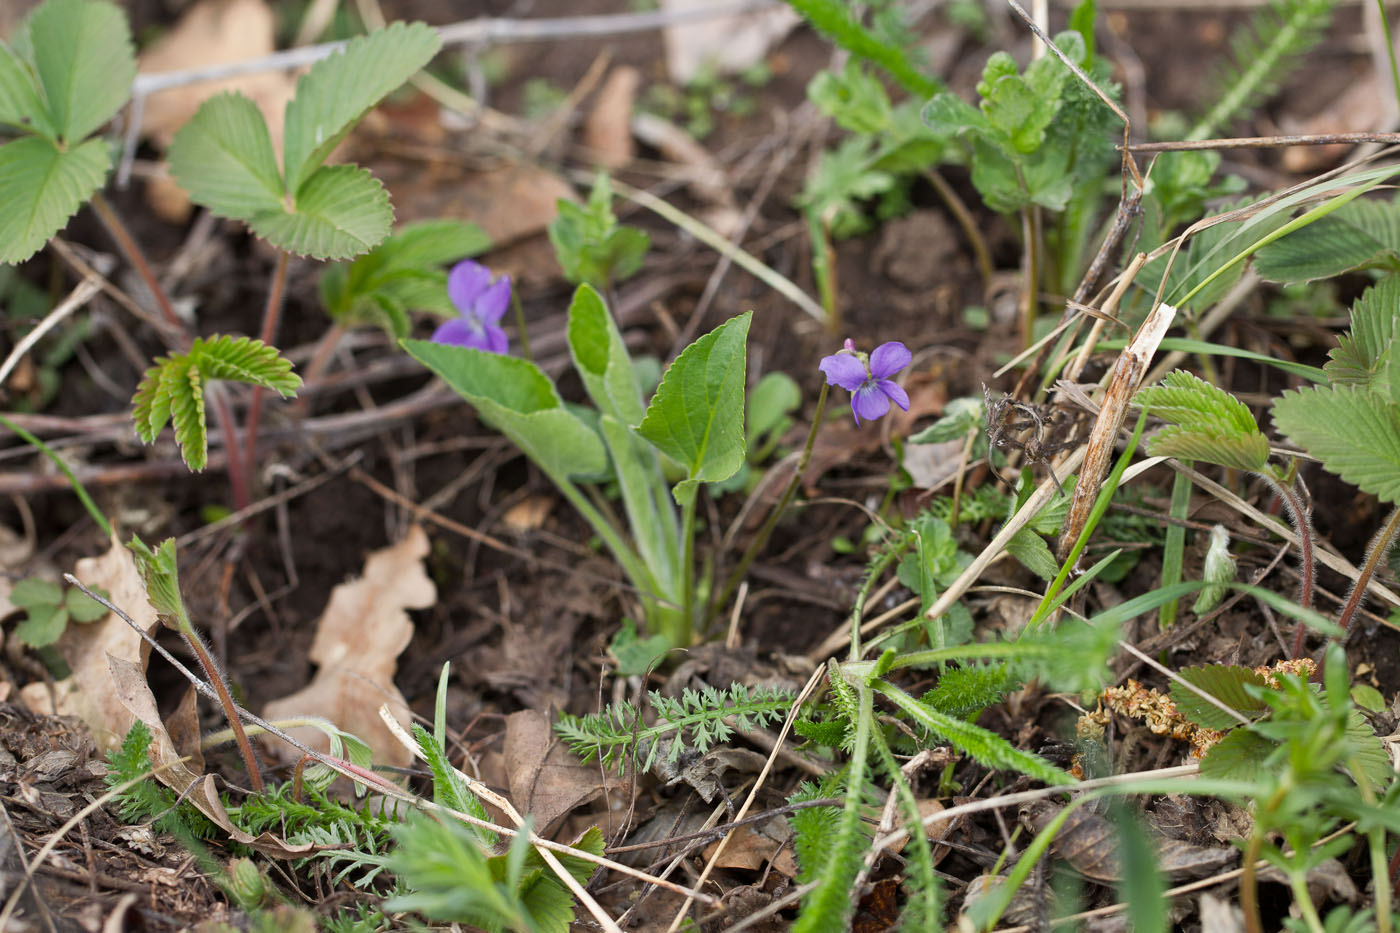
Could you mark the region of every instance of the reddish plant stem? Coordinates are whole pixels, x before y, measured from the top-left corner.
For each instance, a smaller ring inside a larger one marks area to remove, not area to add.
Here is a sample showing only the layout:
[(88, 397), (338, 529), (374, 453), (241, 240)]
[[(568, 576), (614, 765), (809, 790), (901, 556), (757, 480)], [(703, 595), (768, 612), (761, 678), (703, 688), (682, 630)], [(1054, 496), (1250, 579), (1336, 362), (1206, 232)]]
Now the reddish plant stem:
[(1350, 623), (1364, 598), (1366, 589), (1377, 567), (1389, 551), (1400, 528), (1400, 509), (1394, 510), (1386, 523), (1377, 533), (1371, 542), (1366, 559), (1352, 587), (1347, 600), (1338, 617), (1337, 623), (1342, 632), (1342, 640), (1345, 641)]
[[(261, 342), (270, 346), (274, 346), (282, 308), (290, 254), (280, 251), (269, 288), (260, 335)], [(250, 397), (245, 430), (245, 468), (249, 477), (255, 475), (257, 462), (257, 436), (264, 391), (261, 386), (254, 386)]]
[(176, 314), (168, 297), (156, 278), (152, 269), (137, 243), (130, 235), (122, 221), (99, 191), (92, 196), (90, 203), (98, 217), (125, 257), (145, 283), (163, 317), (182, 334), (186, 334), (185, 325)]
[[(1274, 488), (1289, 513), (1298, 536), (1301, 557), (1298, 605), (1311, 610), (1314, 594), (1315, 560), (1313, 532), (1310, 511), (1294, 486), (1274, 481)], [(1302, 655), (1306, 626), (1300, 621), (1296, 624), (1291, 658), (1297, 660)]]
[(251, 504), (251, 493), (249, 483), (249, 475), (245, 472), (240, 451), (236, 426), (226, 393), (215, 383), (206, 386), (206, 400), (210, 402), (224, 439), (229, 477), (235, 511), (241, 511)]
[(180, 630), (187, 644), (195, 654), (210, 684), (217, 693), (225, 714), (249, 773), (250, 783), (254, 792), (260, 794), (264, 793), (264, 786), (257, 759), (225, 682), (203, 644), (191, 627), (180, 626)]

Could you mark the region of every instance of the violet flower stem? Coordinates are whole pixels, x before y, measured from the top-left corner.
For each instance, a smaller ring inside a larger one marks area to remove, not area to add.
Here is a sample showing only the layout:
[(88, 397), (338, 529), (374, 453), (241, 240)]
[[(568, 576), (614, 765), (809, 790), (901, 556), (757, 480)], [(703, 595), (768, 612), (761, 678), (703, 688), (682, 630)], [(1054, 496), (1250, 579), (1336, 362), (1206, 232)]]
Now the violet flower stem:
[(1346, 639), (1350, 623), (1364, 598), (1365, 592), (1376, 569), (1390, 549), (1400, 528), (1400, 509), (1396, 509), (1371, 541), (1366, 560), (1353, 584), (1347, 600), (1338, 617), (1337, 623), (1342, 632), (1342, 641)]
[(183, 335), (186, 331), (186, 327), (176, 314), (168, 296), (160, 284), (139, 246), (116, 213), (99, 191), (93, 194), (89, 202), (103, 225), (127, 260), (137, 272), (150, 292), (162, 316)]
[(803, 450), (794, 472), (779, 501), (772, 510), (727, 579), (720, 597), (714, 604), (718, 609), (726, 605), (759, 553), (767, 543), (778, 522), (794, 497), (812, 457), (815, 441), (823, 421), (824, 411), (830, 388), (829, 384), (822, 383), (811, 427)]
[(527, 361), (534, 362), (529, 341), (529, 337), (522, 304), (520, 300), (516, 288), (511, 288), (510, 293), (510, 300), (520, 345), (521, 355)]
[[(289, 261), (289, 253), (280, 250), (270, 284), (260, 335), (261, 342), (270, 346), (275, 344), (283, 301)], [(244, 452), (246, 472), (250, 479), (256, 474), (257, 460), (257, 437), (264, 390), (259, 386), (254, 386), (250, 397), (245, 430), (246, 448)]]

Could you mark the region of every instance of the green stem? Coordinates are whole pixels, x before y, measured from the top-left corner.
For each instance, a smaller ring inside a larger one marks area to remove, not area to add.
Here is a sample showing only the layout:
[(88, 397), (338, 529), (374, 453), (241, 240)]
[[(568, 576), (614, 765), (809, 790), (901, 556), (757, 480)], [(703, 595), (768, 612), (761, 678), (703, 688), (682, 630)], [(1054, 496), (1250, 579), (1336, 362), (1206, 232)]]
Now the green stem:
[[(1176, 520), (1168, 524), (1165, 534), (1161, 580), (1164, 587), (1180, 582), (1182, 574), (1185, 531), (1184, 521), (1188, 514), (1192, 483), (1185, 473), (1178, 472), (1175, 476), (1171, 494), (1170, 517)], [(1159, 609), (1159, 628), (1165, 630), (1175, 623), (1180, 601), (1172, 600)], [(1189, 461), (1182, 462), (1189, 470), (1193, 464)]]
[(581, 491), (577, 486), (565, 477), (555, 475), (551, 473), (550, 478), (559, 490), (608, 547), (628, 578), (638, 590), (645, 603), (649, 605), (655, 603), (658, 590), (655, 580), (647, 567), (622, 537), (618, 531)]
[(695, 578), (694, 563), (694, 532), (696, 505), (699, 493), (699, 489), (692, 489), (688, 499), (682, 506), (681, 542), (683, 547), (682, 562), (682, 601), (683, 615), (674, 632), (668, 633), (668, 638), (673, 646), (686, 648), (690, 646), (695, 598), (694, 589)]
[(1296, 904), (1311, 933), (1325, 933), (1325, 927), (1307, 889), (1306, 872), (1293, 871), (1288, 873), (1290, 888), (1293, 893)]
[(112, 528), (104, 514), (97, 506), (75, 474), (61, 456), (44, 442), (26, 429), (16, 424), (0, 414), (0, 423), (50, 459), (69, 480), (79, 500), (102, 531), (106, 539), (110, 540), (113, 536)]
[[(1397, 61), (1391, 36), (1391, 32), (1386, 13), (1384, 0), (1377, 0), (1377, 5), (1388, 57), (1391, 68), (1392, 80), (1392, 87), (1396, 95), (1396, 105), (1400, 109), (1400, 66), (1397, 66)], [(1388, 916), (1385, 922), (1389, 923)]]
[[(1379, 826), (1372, 826), (1367, 830), (1368, 852), (1372, 867), (1377, 933), (1391, 933), (1391, 885), (1385, 852), (1385, 829)], [(1357, 756), (1353, 754), (1348, 757), (1347, 766), (1353, 776), (1362, 799), (1369, 806), (1376, 806), (1375, 794)]]
[(783, 494), (727, 579), (719, 598), (713, 605), (721, 610), (727, 603), (758, 554), (767, 543), (779, 520), (789, 506), (797, 491), (810, 461), (816, 439), (823, 421), (824, 410), (829, 392), (829, 384), (822, 384), (811, 427), (797, 466)]
[(1249, 838), (1244, 854), (1239, 890), (1240, 904), (1244, 917), (1246, 933), (1264, 933), (1258, 898), (1256, 867), (1262, 842), (1262, 834), (1256, 822), (1255, 827)]
[(527, 361), (534, 362), (522, 304), (520, 300), (516, 289), (512, 288), (510, 292), (510, 299), (522, 356)]
[[(278, 257), (270, 284), (260, 334), (261, 342), (274, 347), (283, 303), (289, 258), (287, 251), (279, 251)], [(261, 386), (254, 386), (250, 397), (245, 430), (246, 448), (244, 452), (247, 476), (250, 482), (257, 470), (257, 437), (264, 390)]]
[(1366, 560), (1353, 584), (1346, 603), (1338, 617), (1337, 623), (1342, 632), (1342, 638), (1344, 642), (1349, 625), (1364, 598), (1365, 592), (1376, 569), (1390, 549), (1400, 528), (1400, 509), (1393, 511), (1387, 522), (1373, 538), (1370, 544)]
[(870, 594), (885, 571), (902, 556), (906, 548), (891, 546), (877, 556), (872, 563), (858, 592), (852, 608), (851, 619), (852, 638), (849, 659), (853, 661), (859, 661), (863, 653), (860, 640), (861, 628), (865, 606)]

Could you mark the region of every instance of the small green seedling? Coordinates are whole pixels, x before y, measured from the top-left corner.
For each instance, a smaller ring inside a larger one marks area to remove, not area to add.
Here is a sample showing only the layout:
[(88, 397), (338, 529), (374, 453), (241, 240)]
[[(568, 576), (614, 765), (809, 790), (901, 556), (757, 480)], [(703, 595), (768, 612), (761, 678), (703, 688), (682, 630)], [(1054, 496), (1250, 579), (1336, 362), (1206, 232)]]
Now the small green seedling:
[[(25, 617), (16, 628), (15, 634), (21, 642), (35, 649), (53, 644), (64, 632), (70, 620), (79, 623), (90, 623), (105, 616), (108, 609), (75, 588), (64, 589), (59, 584), (30, 577), (16, 583), (9, 596), (9, 601), (16, 607), (25, 611)], [(108, 597), (105, 591), (93, 590), (103, 597)]]
[(566, 278), (576, 284), (588, 284), (605, 293), (613, 285), (630, 277), (639, 271), (650, 244), (649, 235), (636, 228), (619, 225), (612, 209), (612, 190), (607, 173), (599, 173), (587, 203), (581, 206), (564, 198), (557, 201), (558, 214), (548, 227), (548, 234)]

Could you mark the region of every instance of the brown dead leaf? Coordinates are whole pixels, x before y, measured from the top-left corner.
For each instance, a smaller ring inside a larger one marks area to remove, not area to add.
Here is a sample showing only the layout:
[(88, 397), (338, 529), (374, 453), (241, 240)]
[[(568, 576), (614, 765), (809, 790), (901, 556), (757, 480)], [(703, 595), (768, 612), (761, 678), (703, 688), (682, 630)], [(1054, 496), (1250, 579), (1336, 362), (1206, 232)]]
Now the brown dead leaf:
[(620, 66), (612, 71), (598, 92), (596, 100), (583, 126), (582, 140), (598, 166), (611, 170), (622, 168), (631, 162), (636, 153), (630, 126), (638, 89), (641, 83), (641, 72), (630, 66)]
[[(674, 82), (681, 85), (689, 84), (703, 69), (713, 68), (723, 73), (737, 72), (761, 62), (768, 51), (800, 22), (800, 17), (786, 6), (737, 15), (678, 23), (663, 30), (668, 73)], [(676, 12), (707, 7), (712, 0), (661, 0), (660, 7), (663, 11)]]
[[(398, 742), (379, 718), (378, 707), (386, 702), (405, 727), (409, 721), (406, 701), (393, 682), (399, 656), (413, 635), (413, 624), (405, 610), (426, 608), (436, 602), (436, 588), (424, 570), (423, 559), (429, 552), (429, 540), (421, 527), (415, 525), (403, 540), (368, 556), (362, 577), (336, 587), (319, 622), (309, 656), (320, 668), (310, 684), (300, 691), (267, 704), (263, 715), (269, 720), (320, 715), (370, 744), (376, 762), (401, 766), (411, 763), (411, 753)], [(328, 750), (328, 738), (318, 730), (305, 727), (290, 731), (313, 749)], [(279, 742), (268, 747), (279, 757), (300, 754)]]
[[(504, 744), (505, 765), (509, 778), (511, 801), (521, 813), (533, 815), (540, 835), (548, 836), (560, 819), (574, 809), (598, 797), (604, 790), (604, 775), (596, 761), (585, 765), (561, 742), (554, 738), (549, 717), (539, 710), (524, 710), (507, 716)], [(610, 775), (605, 779), (608, 789), (623, 786), (621, 781)]]
[[(1052, 851), (1085, 877), (1104, 883), (1120, 881), (1122, 868), (1117, 832), (1106, 817), (1085, 809), (1075, 809), (1068, 817), (1052, 844)], [(1158, 865), (1164, 876), (1173, 881), (1183, 881), (1207, 876), (1223, 870), (1238, 861), (1239, 850), (1225, 847), (1206, 847), (1169, 839), (1153, 838)], [(1039, 832), (1057, 816), (1062, 807), (1044, 802), (1023, 808), (1021, 816), (1022, 823), (1033, 832)]]
[(533, 495), (525, 498), (508, 509), (502, 517), (502, 521), (513, 533), (522, 534), (541, 528), (554, 502), (553, 496)]
[[(132, 716), (123, 706), (111, 703), (112, 685), (107, 659), (108, 655), (140, 664), (144, 644), (139, 634), (113, 612), (90, 624), (68, 626), (56, 645), (73, 674), (54, 685), (52, 700), (45, 684), (29, 684), (20, 690), (21, 697), (32, 710), (47, 714), (76, 716), (89, 726), (100, 749), (107, 750), (118, 746), (133, 722)], [(120, 607), (148, 633), (158, 625), (155, 611), (150, 606), (131, 552), (113, 536), (108, 552), (99, 557), (77, 560), (73, 575), (87, 586), (105, 589), (112, 603)]]
[[(774, 819), (758, 824), (745, 824), (730, 832), (730, 840), (715, 863), (715, 868), (721, 868), (758, 871), (771, 861), (773, 870), (789, 878), (796, 877), (798, 869), (790, 847), (787, 843), (792, 832), (784, 819)], [(720, 844), (718, 840), (704, 849), (703, 856), (708, 861), (713, 857)]]
[(386, 182), (399, 216), (405, 219), (424, 217), (465, 220), (480, 225), (495, 245), (499, 245), (543, 231), (557, 214), (556, 202), (560, 199), (578, 201), (573, 188), (564, 178), (539, 166), (527, 163), (508, 163), (496, 168), (471, 174), (459, 180), (434, 177), (425, 182), (415, 177)]
[[(148, 74), (231, 63), (265, 56), (275, 50), (275, 16), (265, 0), (201, 0), (186, 11), (170, 31), (150, 45), (140, 57), (140, 73)], [(190, 119), (204, 100), (222, 92), (239, 91), (256, 102), (267, 120), (276, 150), (280, 152), (284, 107), (294, 94), (295, 76), (279, 69), (231, 77), (216, 81), (200, 82), (152, 94), (145, 103), (141, 130), (162, 148), (168, 147), (176, 131)]]

